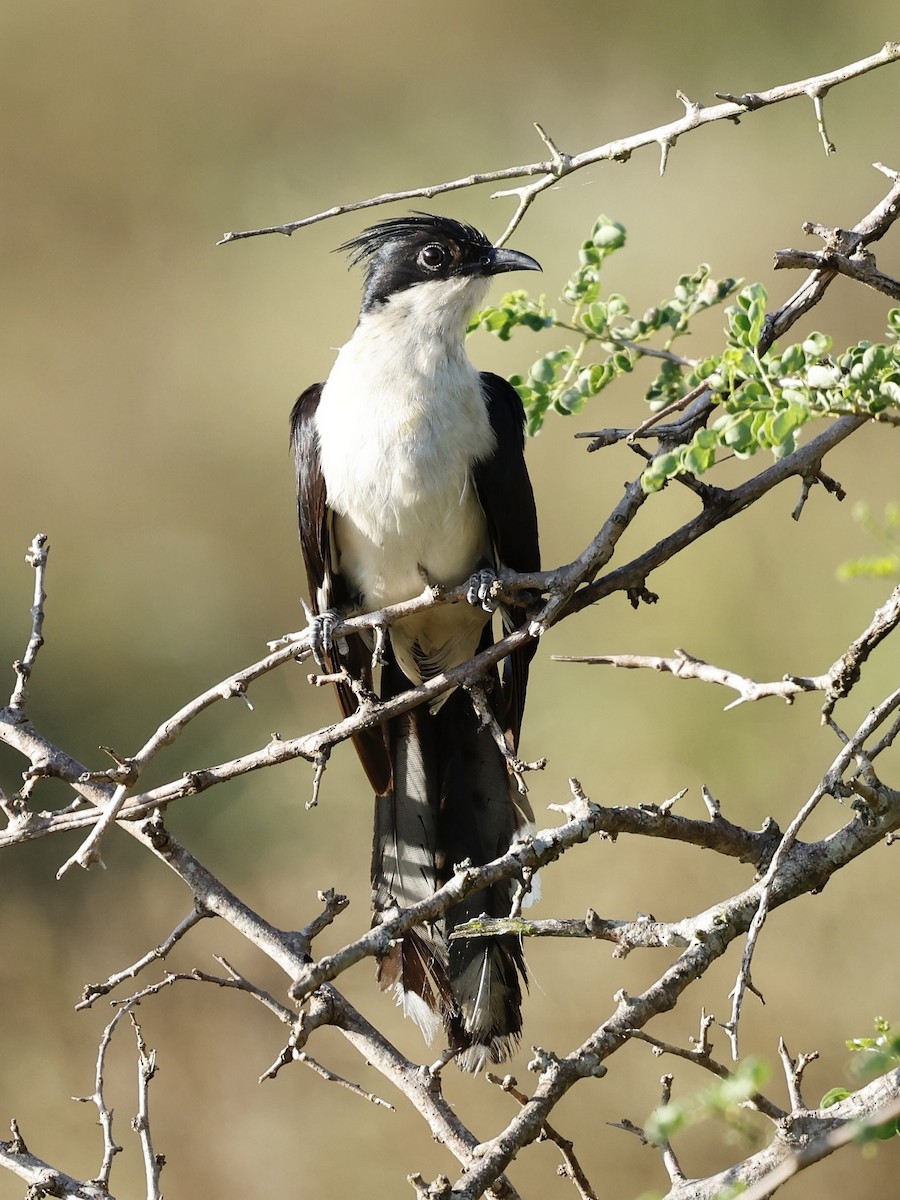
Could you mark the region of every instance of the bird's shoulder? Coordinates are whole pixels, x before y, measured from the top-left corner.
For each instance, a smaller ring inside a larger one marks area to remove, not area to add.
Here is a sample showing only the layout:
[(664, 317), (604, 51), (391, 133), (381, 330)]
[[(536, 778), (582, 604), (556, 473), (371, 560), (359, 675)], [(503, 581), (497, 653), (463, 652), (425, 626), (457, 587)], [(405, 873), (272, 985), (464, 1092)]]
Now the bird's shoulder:
[(522, 400), (515, 388), (504, 378), (490, 372), (481, 372), (480, 377), (482, 393), (492, 429), (499, 447), (515, 446), (520, 451), (524, 449), (525, 422), (525, 414)]
[(314, 419), (322, 394), (324, 384), (320, 382), (311, 385), (304, 390), (293, 405), (290, 417), (290, 423), (291, 443), (296, 447), (299, 439), (313, 431), (314, 427)]

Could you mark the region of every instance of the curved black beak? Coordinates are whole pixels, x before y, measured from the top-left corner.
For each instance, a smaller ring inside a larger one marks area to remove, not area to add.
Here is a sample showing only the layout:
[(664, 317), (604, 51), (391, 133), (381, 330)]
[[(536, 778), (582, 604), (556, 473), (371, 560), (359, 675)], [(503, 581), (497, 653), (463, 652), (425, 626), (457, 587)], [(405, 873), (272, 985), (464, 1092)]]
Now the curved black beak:
[(530, 270), (541, 271), (542, 267), (534, 258), (524, 253), (504, 247), (495, 247), (490, 253), (485, 269), (486, 274), (491, 275), (520, 270)]

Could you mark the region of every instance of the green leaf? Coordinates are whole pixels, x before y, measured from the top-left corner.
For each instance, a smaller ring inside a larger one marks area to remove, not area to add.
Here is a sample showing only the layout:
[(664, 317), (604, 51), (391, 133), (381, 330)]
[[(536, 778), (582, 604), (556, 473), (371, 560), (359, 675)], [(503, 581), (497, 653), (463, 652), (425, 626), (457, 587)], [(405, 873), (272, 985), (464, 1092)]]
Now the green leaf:
[(726, 309), (726, 332), (731, 342), (751, 350), (756, 347), (760, 339), (765, 320), (765, 311), (767, 296), (765, 288), (759, 282), (745, 287), (736, 295), (736, 305)]
[[(741, 416), (737, 418), (731, 417), (727, 418), (728, 423), (722, 426), (722, 439), (725, 445), (734, 452), (740, 454), (750, 453), (756, 442), (752, 426), (752, 419), (748, 416)], [(720, 426), (721, 421), (725, 419), (716, 422), (716, 427)]]
[(531, 380), (538, 383), (551, 384), (555, 377), (555, 366), (550, 356), (545, 356), (534, 363), (531, 368), (529, 374)]
[(660, 1144), (671, 1141), (672, 1137), (686, 1127), (688, 1123), (689, 1114), (686, 1106), (677, 1104), (667, 1104), (659, 1107), (652, 1113), (645, 1126), (645, 1132), (651, 1143)]
[(596, 301), (589, 305), (586, 311), (581, 314), (581, 322), (592, 335), (598, 336), (606, 332), (608, 325), (608, 308), (606, 304)]
[(556, 399), (554, 403), (555, 408), (564, 415), (570, 415), (579, 411), (583, 408), (585, 401), (585, 397), (577, 387), (571, 386), (563, 391)]
[(677, 473), (680, 464), (678, 456), (673, 453), (667, 453), (658, 456), (649, 464), (642, 475), (641, 482), (643, 490), (648, 494), (660, 490), (671, 476)]
[(715, 461), (715, 450), (694, 444), (687, 449), (682, 459), (685, 469), (692, 474), (699, 475), (711, 468)]
[(866, 578), (871, 579), (883, 579), (900, 578), (900, 555), (885, 555), (879, 556), (865, 557), (848, 561), (840, 565), (837, 570), (837, 577), (840, 582), (848, 582), (854, 579)]
[(595, 223), (592, 233), (592, 241), (595, 246), (602, 249), (606, 253), (610, 253), (623, 247), (626, 240), (626, 228), (618, 222), (613, 221), (602, 214)]
[(694, 443), (699, 446), (705, 449), (711, 449), (720, 446), (720, 439), (716, 430), (704, 428), (697, 432), (694, 438)]
[(809, 419), (809, 411), (799, 403), (790, 403), (787, 408), (772, 415), (770, 426), (773, 445), (778, 445), (793, 437), (797, 429)]
[(887, 362), (887, 351), (886, 347), (879, 345), (870, 345), (864, 352), (862, 358), (862, 366), (866, 377), (870, 377), (883, 368)]
[(819, 358), (829, 353), (832, 345), (832, 339), (827, 335), (817, 332), (812, 332), (802, 344), (802, 348), (805, 354), (810, 358)]
[(781, 357), (779, 368), (782, 375), (792, 375), (800, 371), (806, 363), (806, 357), (800, 345), (794, 344), (786, 349)]
[(867, 1132), (876, 1140), (889, 1140), (896, 1136), (900, 1133), (900, 1118), (894, 1118), (885, 1122), (876, 1125), (870, 1126)]

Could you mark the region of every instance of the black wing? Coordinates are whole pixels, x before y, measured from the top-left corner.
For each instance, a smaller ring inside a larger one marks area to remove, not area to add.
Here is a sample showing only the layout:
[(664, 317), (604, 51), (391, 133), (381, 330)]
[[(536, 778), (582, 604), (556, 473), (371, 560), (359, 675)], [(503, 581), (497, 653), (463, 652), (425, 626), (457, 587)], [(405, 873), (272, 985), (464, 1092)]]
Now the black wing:
[(328, 525), (326, 486), (321, 469), (317, 431), (314, 419), (321, 395), (323, 384), (315, 384), (305, 390), (296, 402), (291, 413), (291, 443), (295, 459), (297, 491), (299, 536), (307, 577), (311, 608), (316, 612), (331, 606), (333, 585), (331, 569), (330, 535)]
[[(537, 518), (533, 493), (524, 458), (524, 410), (518, 393), (505, 379), (487, 372), (481, 374), (482, 389), (496, 442), (493, 455), (475, 465), (475, 486), (487, 520), (490, 537), (497, 563), (517, 572), (529, 573), (541, 570)], [(506, 661), (503, 672), (503, 685), (505, 726), (512, 738), (513, 748), (517, 747), (523, 714), (529, 667), (537, 645), (532, 642), (512, 652)], [(520, 605), (501, 608), (504, 632), (508, 632), (525, 624), (526, 612)]]
[[(296, 402), (291, 413), (291, 442), (295, 459), (300, 544), (307, 575), (310, 604), (315, 613), (332, 608), (340, 609), (348, 603), (347, 589), (343, 579), (334, 570), (326, 486), (321, 467), (317, 427), (314, 420), (323, 385), (319, 383), (307, 388)], [(390, 764), (383, 732), (379, 726), (359, 732), (353, 738), (354, 745), (369, 779), (377, 793), (386, 792), (390, 781)], [(372, 685), (371, 658), (359, 636), (348, 639), (347, 669), (371, 691)], [(340, 705), (345, 717), (357, 710), (357, 699), (346, 684), (335, 684)]]

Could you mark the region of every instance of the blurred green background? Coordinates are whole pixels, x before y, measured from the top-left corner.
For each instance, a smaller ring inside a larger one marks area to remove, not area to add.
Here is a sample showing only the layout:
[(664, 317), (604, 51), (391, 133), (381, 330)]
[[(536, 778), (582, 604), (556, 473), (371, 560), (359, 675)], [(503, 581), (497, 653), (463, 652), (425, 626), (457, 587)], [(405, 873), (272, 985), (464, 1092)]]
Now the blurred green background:
[[(38, 529), (51, 535), (46, 641), (33, 681), (32, 718), (46, 735), (99, 769), (102, 743), (128, 755), (186, 699), (265, 652), (265, 641), (303, 623), (286, 415), (300, 389), (324, 375), (355, 320), (359, 283), (329, 251), (366, 222), (355, 214), (295, 234), (216, 247), (222, 233), (297, 218), (348, 200), (542, 158), (535, 119), (570, 153), (679, 117), (676, 87), (700, 102), (810, 76), (872, 53), (897, 32), (895, 2), (731, 6), (520, 1), (514, 6), (341, 3), (8, 0), (0, 11), (2, 485), (0, 662), (20, 656), (27, 637), (31, 576), (22, 555)], [(867, 429), (825, 464), (850, 492), (843, 506), (816, 490), (798, 527), (790, 518), (796, 492), (776, 493), (650, 579), (661, 603), (634, 613), (619, 596), (553, 630), (538, 654), (522, 750), (550, 761), (531, 791), (540, 824), (573, 775), (602, 803), (651, 803), (689, 786), (681, 811), (699, 816), (704, 782), (735, 821), (790, 820), (838, 748), (819, 726), (817, 701), (721, 711), (730, 696), (688, 682), (550, 663), (550, 653), (669, 652), (676, 646), (761, 678), (824, 671), (887, 595), (885, 584), (835, 582), (840, 561), (875, 549), (851, 518), (855, 500), (879, 510), (900, 491), (892, 436)], [(800, 280), (770, 271), (773, 250), (802, 242), (801, 221), (851, 224), (877, 203), (887, 185), (870, 163), (897, 161), (898, 66), (837, 88), (825, 105), (836, 156), (825, 159), (808, 102), (794, 102), (684, 137), (660, 181), (655, 152), (577, 175), (539, 201), (511, 242), (544, 262), (541, 286), (555, 299), (596, 214), (603, 211), (628, 226), (630, 246), (609, 264), (607, 284), (642, 311), (703, 260), (718, 274), (762, 280), (780, 302)], [(283, 1030), (246, 998), (185, 983), (140, 1008), (144, 1037), (160, 1054), (151, 1103), (166, 1196), (354, 1195), (411, 1195), (404, 1175), (456, 1170), (410, 1109), (377, 1110), (297, 1066), (261, 1087), (255, 1081), (281, 1049)], [(104, 847), (107, 870), (53, 877), (76, 843), (53, 839), (3, 852), (0, 1117), (15, 1115), (33, 1152), (84, 1178), (97, 1171), (101, 1147), (93, 1111), (68, 1099), (91, 1091), (96, 1045), (109, 1010), (73, 1013), (81, 987), (131, 963), (168, 933), (190, 904), (184, 887), (116, 831)], [(893, 935), (882, 914), (897, 909), (890, 850), (884, 849), (768, 922), (753, 973), (769, 1004), (746, 1006), (742, 1048), (776, 1062), (777, 1040), (823, 1056), (807, 1073), (809, 1102), (848, 1078), (844, 1038), (868, 1033), (876, 1013), (900, 1020), (900, 978)], [(353, 904), (319, 949), (333, 948), (367, 927), (371, 797), (348, 747), (329, 766), (319, 809), (305, 811), (312, 773), (301, 761), (210, 792), (171, 810), (171, 827), (222, 880), (276, 924), (296, 928), (316, 911), (315, 889), (335, 885)], [(545, 875), (541, 914), (680, 917), (748, 884), (750, 872), (680, 847), (620, 841), (583, 847)], [(588, 458), (574, 431), (641, 420), (644, 376), (626, 381), (577, 420), (553, 419), (529, 448), (548, 567), (574, 558), (616, 501), (637, 460), (624, 447)], [(665, 1065), (635, 1044), (616, 1056), (604, 1081), (580, 1086), (553, 1116), (605, 1196), (624, 1199), (666, 1184), (656, 1156), (606, 1122), (647, 1117)], [(532, 980), (525, 1041), (568, 1052), (610, 1012), (616, 989), (639, 990), (664, 967), (653, 953), (615, 961), (605, 945), (529, 945)], [(237, 703), (201, 718), (153, 770), (156, 782), (327, 722), (336, 710), (296, 667), (253, 688), (254, 712)], [(896, 1187), (897, 1147), (887, 1143), (870, 1162), (850, 1149), (790, 1185), (792, 1197), (884, 1197)], [(123, 1029), (109, 1059), (108, 1088), (124, 1153), (112, 1177), (117, 1196), (142, 1194), (141, 1164), (128, 1121), (135, 1110), (133, 1042)], [(839, 344), (883, 333), (885, 301), (839, 280), (805, 329), (828, 328)], [(215, 952), (281, 996), (285, 981), (228, 930), (207, 922), (171, 961), (212, 970)], [(701, 1005), (726, 1018), (738, 947), (654, 1031), (682, 1042), (695, 1030)], [(424, 1054), (416, 1032), (374, 988), (370, 962), (343, 977), (347, 994), (413, 1058)], [(512, 1102), (487, 1085), (447, 1074), (447, 1091), (482, 1138), (512, 1116)], [(724, 1126), (705, 1126), (684, 1140), (682, 1166), (697, 1177), (749, 1152)], [(622, 551), (641, 551), (693, 511), (691, 499), (672, 489), (650, 501)], [(483, 188), (426, 204), (500, 234), (513, 208)], [(528, 1196), (570, 1195), (548, 1146), (532, 1149), (512, 1176)], [(510, 373), (528, 367), (540, 343), (476, 336), (470, 351), (480, 366)], [(323, 1032), (309, 1049), (331, 1067), (397, 1100), (336, 1033)], [(847, 725), (896, 682), (897, 648), (886, 646), (871, 664)], [(722, 317), (710, 315), (690, 351), (714, 350)], [(810, 826), (819, 835), (848, 816), (830, 801)], [(15, 789), (22, 763), (4, 751), (0, 782)], [(882, 270), (900, 270), (896, 236), (877, 253)], [(676, 1096), (707, 1084), (676, 1064)], [(0, 1174), (0, 1197), (21, 1195), (24, 1184)], [(37, 795), (45, 807), (65, 801), (49, 784)], [(525, 1050), (511, 1066), (528, 1087)]]

